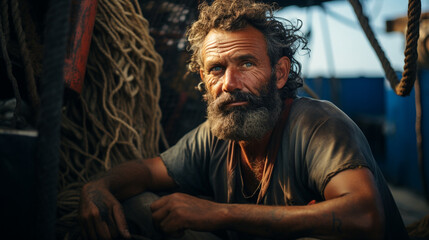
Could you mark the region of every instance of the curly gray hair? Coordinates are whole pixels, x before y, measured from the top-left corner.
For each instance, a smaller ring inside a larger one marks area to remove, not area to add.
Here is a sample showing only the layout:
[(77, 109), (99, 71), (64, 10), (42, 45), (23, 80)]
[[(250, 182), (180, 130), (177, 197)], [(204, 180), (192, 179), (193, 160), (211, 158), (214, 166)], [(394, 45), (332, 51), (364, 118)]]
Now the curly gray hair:
[(200, 14), (198, 20), (194, 22), (187, 32), (188, 40), (190, 44), (189, 49), (192, 53), (191, 59), (189, 65), (189, 70), (193, 72), (198, 72), (203, 65), (200, 53), (203, 41), (209, 32), (213, 29), (218, 29), (228, 31), (233, 31), (243, 29), (249, 24), (262, 32), (267, 42), (267, 51), (273, 71), (276, 64), (281, 57), (285, 56), (289, 58), (291, 62), (291, 67), (287, 83), (280, 91), (282, 99), (289, 97), (296, 97), (296, 90), (303, 85), (303, 80), (300, 75), (301, 71), (301, 65), (294, 57), (295, 53), (301, 48), (308, 51), (307, 44), (307, 40), (300, 31), (302, 23), (299, 19), (296, 26), (288, 20), (274, 17), (275, 6), (263, 3), (257, 3), (252, 0), (215, 0), (211, 6), (205, 2), (199, 5)]

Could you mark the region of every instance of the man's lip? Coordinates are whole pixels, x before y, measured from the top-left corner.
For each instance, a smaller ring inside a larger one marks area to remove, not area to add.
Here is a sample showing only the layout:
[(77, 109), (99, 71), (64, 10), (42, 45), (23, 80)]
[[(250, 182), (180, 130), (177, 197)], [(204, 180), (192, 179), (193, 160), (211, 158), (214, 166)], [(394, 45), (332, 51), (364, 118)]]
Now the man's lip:
[(246, 101), (239, 101), (235, 102), (231, 102), (227, 104), (226, 103), (226, 107), (230, 107), (241, 106), (246, 105), (249, 103)]

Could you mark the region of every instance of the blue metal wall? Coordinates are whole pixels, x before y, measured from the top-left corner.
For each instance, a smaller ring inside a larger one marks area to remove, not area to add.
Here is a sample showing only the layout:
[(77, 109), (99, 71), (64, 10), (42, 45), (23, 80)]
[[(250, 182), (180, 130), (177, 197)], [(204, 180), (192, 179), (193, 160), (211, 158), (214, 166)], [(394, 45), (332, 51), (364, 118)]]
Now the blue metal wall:
[[(306, 79), (305, 81), (308, 86), (318, 94), (321, 99), (329, 100), (335, 104), (351, 117), (366, 116), (380, 116), (384, 115), (385, 111), (384, 82), (383, 78), (370, 78), (360, 77), (358, 78), (350, 78), (334, 79), (320, 78)], [(306, 95), (301, 89), (298, 95)]]
[(421, 183), (419, 176), (417, 158), (416, 136), (415, 125), (416, 114), (415, 105), (415, 100), (414, 89), (408, 97), (403, 97), (397, 96), (391, 88), (391, 87), (386, 84), (386, 110), (385, 125), (386, 147), (386, 157), (387, 161), (381, 166), (385, 173), (385, 177), (389, 179), (392, 183), (411, 187), (416, 190), (421, 190)]
[[(417, 157), (416, 128), (415, 129), (416, 118), (415, 95), (414, 89), (408, 97), (398, 97), (389, 86), (386, 86), (386, 156), (387, 162), (382, 167), (385, 172), (385, 176), (394, 183), (408, 187), (420, 193), (423, 193), (421, 175), (420, 175)], [(419, 72), (421, 90), (423, 119), (422, 118), (423, 139), (426, 140), (423, 147), (426, 152), (424, 161), (428, 166), (429, 162), (429, 128), (429, 99), (427, 95), (429, 92), (429, 70), (424, 70)], [(424, 170), (427, 176), (429, 174), (429, 169), (427, 165)]]
[[(400, 97), (395, 94), (387, 82), (384, 78), (368, 78), (360, 77), (358, 78), (328, 79), (324, 78), (306, 79), (306, 84), (313, 90), (323, 99), (331, 101), (339, 107), (357, 123), (367, 137), (375, 157), (386, 178), (391, 183), (409, 188), (419, 193), (423, 192), (417, 157), (417, 150), (415, 124), (416, 116), (415, 100), (414, 89), (408, 97)], [(424, 70), (419, 72), (422, 98), (424, 148), (426, 151), (424, 162), (429, 165), (429, 70)], [(426, 175), (429, 175), (429, 166), (426, 166), (425, 171)], [(299, 95), (304, 96), (307, 94), (300, 90)]]

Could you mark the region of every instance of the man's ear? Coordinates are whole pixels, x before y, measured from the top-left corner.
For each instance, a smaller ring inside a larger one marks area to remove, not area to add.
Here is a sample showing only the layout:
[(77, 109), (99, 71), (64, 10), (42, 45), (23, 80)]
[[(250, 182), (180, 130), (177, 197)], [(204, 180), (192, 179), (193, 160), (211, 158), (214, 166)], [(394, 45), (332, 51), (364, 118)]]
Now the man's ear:
[(201, 81), (204, 81), (204, 73), (203, 69), (200, 68), (199, 74), (200, 74)]
[(288, 57), (284, 56), (283, 57), (279, 59), (276, 65), (275, 72), (276, 70), (276, 76), (277, 80), (276, 85), (278, 89), (281, 89), (286, 83), (288, 79), (289, 74), (291, 65), (290, 63), (290, 59)]

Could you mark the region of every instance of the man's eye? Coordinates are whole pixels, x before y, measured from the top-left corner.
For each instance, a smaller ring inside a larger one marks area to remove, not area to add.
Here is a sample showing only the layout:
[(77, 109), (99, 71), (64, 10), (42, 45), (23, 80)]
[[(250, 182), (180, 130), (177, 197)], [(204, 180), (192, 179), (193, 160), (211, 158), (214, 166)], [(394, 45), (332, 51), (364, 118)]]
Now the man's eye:
[(218, 72), (222, 70), (222, 67), (218, 66), (214, 66), (216, 67), (212, 67), (210, 70), (210, 72)]
[(244, 66), (248, 68), (254, 66), (253, 63), (249, 62), (245, 62), (247, 63), (244, 63)]

